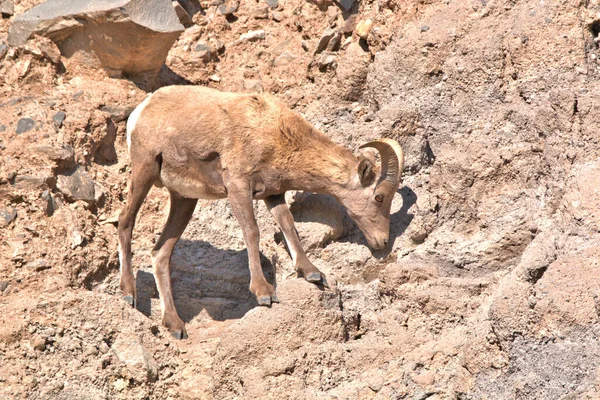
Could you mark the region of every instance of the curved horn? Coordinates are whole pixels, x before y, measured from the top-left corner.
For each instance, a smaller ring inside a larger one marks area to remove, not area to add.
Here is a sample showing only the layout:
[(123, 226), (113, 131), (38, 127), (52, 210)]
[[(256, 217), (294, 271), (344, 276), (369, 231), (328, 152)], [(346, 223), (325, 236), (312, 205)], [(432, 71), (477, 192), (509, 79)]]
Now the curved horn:
[(398, 142), (392, 139), (386, 138), (381, 138), (362, 145), (359, 148), (371, 147), (377, 149), (381, 156), (381, 160), (382, 170), (381, 175), (384, 179), (389, 181), (398, 186), (404, 167), (404, 154), (402, 148)]

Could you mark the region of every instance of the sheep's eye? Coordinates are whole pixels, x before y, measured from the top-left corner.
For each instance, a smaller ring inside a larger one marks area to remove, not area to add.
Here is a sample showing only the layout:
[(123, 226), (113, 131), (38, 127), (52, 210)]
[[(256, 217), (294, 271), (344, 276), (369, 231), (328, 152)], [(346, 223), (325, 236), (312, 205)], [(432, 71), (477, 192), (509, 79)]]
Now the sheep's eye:
[(376, 201), (381, 203), (382, 201), (383, 203), (383, 199), (384, 199), (382, 195), (376, 195), (375, 198)]

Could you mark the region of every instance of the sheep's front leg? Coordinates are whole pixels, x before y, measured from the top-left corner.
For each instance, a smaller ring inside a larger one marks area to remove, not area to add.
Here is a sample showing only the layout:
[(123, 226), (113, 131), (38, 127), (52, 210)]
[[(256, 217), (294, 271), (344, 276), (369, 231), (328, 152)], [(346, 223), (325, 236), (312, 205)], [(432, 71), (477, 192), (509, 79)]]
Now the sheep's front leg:
[(301, 245), (294, 223), (293, 217), (285, 201), (285, 195), (281, 194), (268, 197), (264, 200), (267, 207), (270, 212), (274, 217), (284, 235), (285, 239), (293, 261), (294, 267), (300, 276), (305, 278), (308, 282), (319, 283), (328, 288), (328, 286), (325, 275), (316, 267), (310, 262)]
[(250, 290), (256, 297), (259, 305), (264, 306), (269, 306), (273, 302), (278, 302), (274, 287), (265, 279), (260, 262), (260, 255), (259, 244), (260, 236), (258, 226), (255, 218), (252, 200), (252, 191), (250, 187), (244, 184), (230, 184), (228, 187), (228, 196), (233, 212), (241, 227), (247, 248), (251, 278), (250, 286)]

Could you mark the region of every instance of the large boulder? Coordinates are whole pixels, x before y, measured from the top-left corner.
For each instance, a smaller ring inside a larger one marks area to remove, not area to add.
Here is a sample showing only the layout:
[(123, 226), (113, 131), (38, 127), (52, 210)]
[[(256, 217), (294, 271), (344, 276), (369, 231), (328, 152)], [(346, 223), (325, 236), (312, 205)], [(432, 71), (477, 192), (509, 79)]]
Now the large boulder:
[(68, 58), (82, 51), (96, 56), (104, 69), (112, 76), (118, 77), (124, 75), (134, 78), (157, 73), (164, 63), (168, 52), (174, 42), (184, 29), (179, 20), (169, 0), (107, 0), (100, 2), (92, 2), (85, 0), (49, 0), (14, 18), (9, 29), (8, 42), (14, 46), (22, 45), (34, 35), (46, 36), (58, 45), (62, 54)]

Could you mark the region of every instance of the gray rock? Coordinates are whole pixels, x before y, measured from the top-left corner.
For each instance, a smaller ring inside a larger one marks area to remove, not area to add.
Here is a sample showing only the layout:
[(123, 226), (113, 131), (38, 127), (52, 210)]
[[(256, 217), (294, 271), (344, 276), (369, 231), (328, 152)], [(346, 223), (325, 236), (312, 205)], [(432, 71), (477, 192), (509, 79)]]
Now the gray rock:
[(56, 186), (59, 191), (64, 194), (67, 199), (71, 201), (81, 200), (92, 203), (95, 198), (95, 186), (93, 181), (82, 167), (76, 167), (75, 169), (57, 176), (57, 182)]
[(53, 117), (53, 120), (55, 125), (57, 128), (61, 128), (64, 121), (66, 117), (66, 113), (62, 111), (58, 111)]
[(56, 43), (64, 56), (69, 57), (79, 51), (84, 51), (95, 55), (110, 75), (126, 74), (133, 77), (150, 73), (156, 74), (164, 63), (168, 52), (174, 42), (184, 29), (180, 22), (169, 0), (149, 0), (144, 2), (129, 0), (107, 0), (100, 2), (91, 2), (87, 0), (49, 0), (14, 18), (9, 30), (8, 43), (14, 46), (22, 45), (34, 34), (47, 37)]
[(16, 131), (17, 134), (21, 134), (29, 131), (35, 127), (35, 122), (33, 119), (29, 118), (21, 118), (18, 122), (17, 124)]
[(193, 25), (193, 23), (192, 19), (185, 8), (178, 2), (173, 0), (172, 5), (179, 19), (179, 20), (184, 27), (188, 27), (192, 25)]
[(190, 17), (192, 17), (196, 14), (202, 11), (202, 8), (200, 4), (199, 0), (178, 0), (179, 4), (183, 7)]
[(134, 109), (134, 107), (127, 106), (111, 105), (103, 105), (98, 108), (102, 111), (108, 112), (110, 114), (110, 118), (116, 123), (126, 120)]
[(279, 5), (279, 4), (278, 0), (266, 0), (267, 5), (271, 8), (274, 9), (276, 9)]
[(4, 132), (6, 130), (6, 126), (2, 124), (0, 124), (0, 132)]
[(320, 53), (327, 48), (328, 45), (330, 40), (335, 36), (336, 32), (331, 28), (327, 28), (323, 33), (316, 48), (314, 52), (314, 54), (318, 54)]
[(46, 202), (44, 212), (46, 216), (52, 216), (54, 212), (55, 208), (55, 204), (54, 199), (50, 191), (46, 190), (41, 193), (41, 198)]
[(336, 59), (335, 55), (333, 54), (327, 53), (323, 53), (318, 63), (320, 69), (323, 70), (328, 69), (326, 68), (332, 67)]
[(329, 41), (326, 51), (331, 52), (339, 50), (341, 43), (342, 34), (338, 31), (334, 35)]
[(15, 208), (11, 207), (3, 207), (1, 208), (0, 209), (0, 226), (4, 227), (9, 225), (17, 216), (17, 211)]
[(54, 147), (45, 145), (41, 145), (30, 148), (34, 151), (45, 156), (48, 160), (53, 161), (61, 168), (65, 169), (69, 169), (75, 166), (74, 156), (74, 152), (72, 147), (68, 146), (58, 147)]
[(132, 339), (117, 339), (111, 347), (119, 359), (125, 364), (135, 380), (139, 382), (151, 382), (157, 380), (157, 366), (155, 361), (151, 355), (143, 345), (138, 340)]
[(354, 4), (355, 4), (356, 0), (339, 0), (339, 3), (341, 7), (342, 8), (346, 11), (350, 11)]
[(239, 1), (229, 1), (222, 4), (217, 8), (217, 14), (225, 15), (226, 16), (230, 15), (234, 13), (238, 10), (239, 5)]
[(0, 43), (0, 60), (4, 58), (4, 57), (8, 51), (8, 45), (4, 43)]
[(0, 14), (1, 14), (3, 18), (8, 18), (14, 15), (14, 4), (12, 0), (2, 0), (4, 1), (0, 1)]
[(211, 59), (211, 55), (214, 51), (211, 46), (207, 43), (203, 41), (199, 41), (194, 48), (194, 52), (196, 52), (198, 57), (204, 61), (205, 63), (210, 61)]
[(9, 282), (5, 281), (0, 281), (0, 293), (2, 293), (8, 288), (9, 284)]

